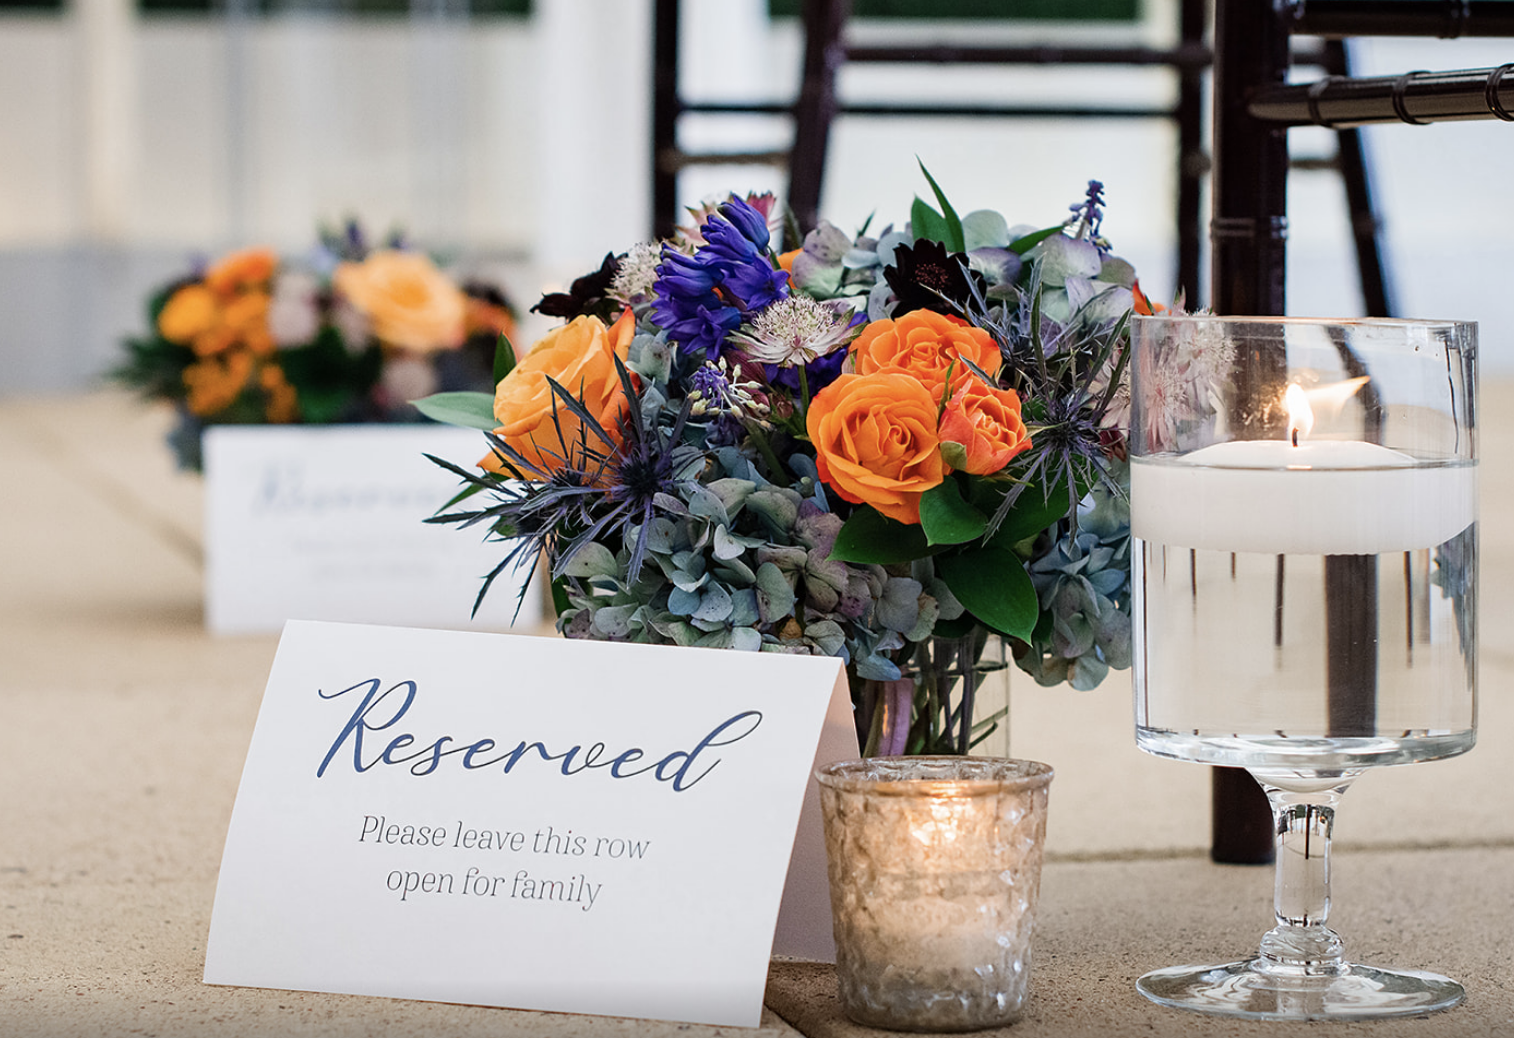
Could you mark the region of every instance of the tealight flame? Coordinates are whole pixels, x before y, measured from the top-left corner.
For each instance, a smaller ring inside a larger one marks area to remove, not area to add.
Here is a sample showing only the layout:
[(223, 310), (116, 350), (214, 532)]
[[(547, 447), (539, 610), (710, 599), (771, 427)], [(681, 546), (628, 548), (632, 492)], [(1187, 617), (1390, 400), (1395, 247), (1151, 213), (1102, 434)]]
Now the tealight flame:
[(1314, 414), (1306, 393), (1298, 383), (1290, 383), (1285, 392), (1284, 402), (1289, 418), (1289, 437), (1293, 446), (1297, 447), (1301, 436), (1307, 436), (1314, 425)]
[(1317, 411), (1323, 411), (1330, 415), (1338, 414), (1348, 400), (1370, 380), (1370, 376), (1361, 376), (1315, 387), (1305, 390), (1305, 396), (1311, 408)]
[(1368, 375), (1304, 389), (1299, 383), (1290, 383), (1285, 391), (1284, 404), (1289, 416), (1289, 439), (1296, 447), (1300, 439), (1309, 435), (1315, 422), (1317, 412), (1323, 412), (1327, 421), (1338, 415), (1347, 401), (1371, 379)]

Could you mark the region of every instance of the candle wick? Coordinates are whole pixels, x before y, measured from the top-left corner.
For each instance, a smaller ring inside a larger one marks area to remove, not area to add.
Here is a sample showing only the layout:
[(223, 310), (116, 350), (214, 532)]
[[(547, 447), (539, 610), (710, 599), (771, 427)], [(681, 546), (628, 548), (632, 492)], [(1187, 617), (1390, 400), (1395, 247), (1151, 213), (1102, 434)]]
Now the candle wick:
[(1291, 431), (1291, 438), (1292, 446), (1296, 448), (1299, 446), (1299, 432), (1296, 428)]

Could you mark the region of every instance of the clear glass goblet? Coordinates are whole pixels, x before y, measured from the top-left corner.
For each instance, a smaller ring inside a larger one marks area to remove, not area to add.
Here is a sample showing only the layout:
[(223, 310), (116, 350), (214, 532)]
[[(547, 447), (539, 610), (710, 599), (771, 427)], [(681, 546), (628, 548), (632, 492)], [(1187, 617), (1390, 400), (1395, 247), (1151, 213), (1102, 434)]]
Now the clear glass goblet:
[(1180, 316), (1136, 317), (1131, 372), (1131, 521), (1134, 538), (1134, 685), (1137, 745), (1158, 757), (1249, 769), (1272, 801), (1276, 838), (1276, 923), (1253, 958), (1219, 965), (1172, 967), (1140, 977), (1138, 990), (1160, 1004), (1211, 1013), (1273, 1019), (1351, 1019), (1420, 1014), (1454, 1005), (1464, 996), (1460, 984), (1435, 974), (1355, 965), (1330, 927), (1329, 849), (1336, 803), (1367, 767), (1432, 760), (1468, 751), (1475, 741), (1477, 574), (1475, 383), (1476, 325), (1457, 322)]

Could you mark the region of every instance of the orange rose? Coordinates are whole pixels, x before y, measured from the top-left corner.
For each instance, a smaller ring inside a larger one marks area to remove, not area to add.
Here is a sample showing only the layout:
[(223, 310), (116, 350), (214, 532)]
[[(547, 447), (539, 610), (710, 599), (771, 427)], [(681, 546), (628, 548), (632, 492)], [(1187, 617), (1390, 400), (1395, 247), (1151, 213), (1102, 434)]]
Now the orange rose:
[(370, 319), (375, 336), (389, 345), (421, 352), (457, 348), (464, 338), (465, 295), (423, 254), (391, 250), (374, 251), (361, 263), (340, 263), (332, 277), (335, 290)]
[(953, 467), (975, 475), (986, 475), (998, 472), (1016, 455), (1032, 445), (1022, 418), (1020, 398), (1014, 390), (993, 388), (974, 376), (955, 391), (941, 416), (938, 433), (944, 449), (951, 443), (961, 448), (960, 457), (954, 448), (947, 456)]
[(212, 292), (203, 285), (198, 283), (184, 286), (173, 293), (165, 303), (158, 315), (158, 329), (165, 339), (183, 345), (189, 345), (197, 338), (214, 328), (220, 319), (219, 305)]
[[(635, 331), (635, 317), (628, 308), (610, 329), (594, 316), (581, 316), (543, 337), (495, 388), (494, 415), (500, 425), (494, 432), (540, 470), (549, 473), (563, 465), (563, 455), (584, 436), (583, 423), (558, 401), (547, 382), (550, 378), (575, 396), (619, 445), (618, 420), (628, 407), (613, 359), (617, 356), (624, 360)], [(497, 472), (502, 467), (493, 453), (479, 464)], [(603, 447), (591, 433), (588, 439), (589, 445)]]
[(930, 390), (913, 376), (894, 371), (864, 375), (842, 374), (813, 399), (807, 417), (807, 431), (816, 448), (819, 476), (848, 502), (869, 504), (881, 513), (900, 522), (918, 524), (921, 494), (942, 482), (947, 470), (940, 453), (937, 432), (937, 404)]
[(209, 289), (219, 295), (227, 295), (248, 287), (262, 285), (270, 279), (277, 266), (277, 258), (274, 252), (266, 248), (250, 248), (228, 254), (207, 270), (203, 281)]
[(991, 377), (997, 375), (1003, 359), (997, 345), (986, 331), (969, 325), (962, 319), (925, 310), (915, 310), (895, 320), (885, 319), (869, 323), (852, 346), (852, 356), (857, 374), (893, 371), (909, 373), (933, 391), (938, 402), (950, 369), (952, 388), (956, 388), (974, 376), (959, 358), (966, 357)]

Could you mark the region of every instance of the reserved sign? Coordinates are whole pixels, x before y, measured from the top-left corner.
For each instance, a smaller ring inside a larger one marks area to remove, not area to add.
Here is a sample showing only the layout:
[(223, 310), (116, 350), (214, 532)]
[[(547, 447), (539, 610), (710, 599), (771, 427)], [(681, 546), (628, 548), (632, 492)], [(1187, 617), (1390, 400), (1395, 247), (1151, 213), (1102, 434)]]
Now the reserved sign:
[(478, 431), (428, 424), (328, 426), (211, 426), (204, 431), (206, 576), (206, 626), (216, 634), (279, 632), (290, 618), (486, 630), (531, 629), (543, 621), (542, 592), (532, 586), (515, 615), (521, 586), (532, 574), (505, 572), (495, 581), (476, 618), (469, 615), (482, 580), (507, 552), (507, 544), (484, 542), (484, 528), (462, 530), (423, 522), (456, 494), (458, 478), (425, 458), (426, 452), (466, 467), (485, 454), (488, 447)]
[(830, 658), (294, 621), (284, 630), (255, 729), (225, 846), (203, 976), (207, 983), (361, 994), (742, 1026), (757, 1026), (771, 952), (826, 956), (832, 947), (823, 844), (812, 772), (817, 765), (858, 755), (842, 661)]

